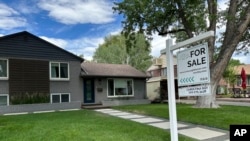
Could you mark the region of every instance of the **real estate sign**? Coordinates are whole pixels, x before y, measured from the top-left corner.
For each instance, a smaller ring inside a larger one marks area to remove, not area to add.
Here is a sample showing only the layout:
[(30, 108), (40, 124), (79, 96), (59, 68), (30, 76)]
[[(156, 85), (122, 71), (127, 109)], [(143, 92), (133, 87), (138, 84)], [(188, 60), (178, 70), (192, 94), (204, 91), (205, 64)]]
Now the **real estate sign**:
[(208, 84), (204, 84), (202, 85), (198, 85), (187, 87), (180, 87), (179, 90), (179, 95), (183, 96), (181, 97), (190, 96), (200, 96), (209, 95), (211, 91), (210, 89), (210, 85)]
[(210, 94), (210, 86), (204, 86), (202, 85), (210, 83), (210, 77), (209, 60), (209, 56), (207, 43), (203, 44), (201, 44), (184, 50), (178, 53), (177, 56), (178, 80), (179, 92), (179, 96), (195, 96), (206, 95)]

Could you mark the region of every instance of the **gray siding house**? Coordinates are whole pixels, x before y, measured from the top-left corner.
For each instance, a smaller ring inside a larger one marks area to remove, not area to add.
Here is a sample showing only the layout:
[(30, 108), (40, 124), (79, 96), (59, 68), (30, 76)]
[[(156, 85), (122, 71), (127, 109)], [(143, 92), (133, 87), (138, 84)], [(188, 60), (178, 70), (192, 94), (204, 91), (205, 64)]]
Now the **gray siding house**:
[(146, 97), (146, 79), (148, 76), (144, 73), (134, 68), (129, 65), (115, 64), (89, 63), (82, 63), (81, 67), (82, 71), (81, 75), (84, 81), (84, 103), (86, 104), (90, 103), (101, 104), (105, 106), (123, 105), (140, 104), (145, 104), (150, 102)]
[(36, 36), (28, 32), (24, 31), (17, 33), (1, 37), (0, 38), (0, 114), (11, 113), (57, 110), (70, 109), (79, 109), (84, 103), (85, 105), (100, 104), (107, 106), (149, 103), (149, 102), (146, 98), (146, 83), (147, 75), (128, 65), (103, 64), (93, 63), (83, 63), (84, 59), (77, 56)]
[[(30, 111), (38, 109), (43, 110), (80, 107), (83, 97), (83, 81), (82, 81), (80, 64), (85, 60), (66, 51), (61, 48), (50, 43), (28, 32), (25, 31), (1, 37), (0, 38), (0, 109), (0, 113), (9, 112)], [(28, 106), (24, 104), (35, 104), (32, 106)], [(37, 104), (38, 103), (46, 103), (45, 105)]]

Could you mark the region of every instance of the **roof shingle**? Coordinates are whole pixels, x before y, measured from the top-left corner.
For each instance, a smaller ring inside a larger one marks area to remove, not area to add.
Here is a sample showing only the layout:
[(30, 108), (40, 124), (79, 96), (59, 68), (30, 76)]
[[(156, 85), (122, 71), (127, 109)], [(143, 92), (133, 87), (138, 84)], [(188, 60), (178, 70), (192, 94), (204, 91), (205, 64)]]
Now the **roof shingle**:
[(94, 63), (83, 63), (82, 62), (81, 67), (83, 71), (82, 70), (81, 76), (92, 77), (123, 77), (140, 78), (144, 78), (148, 77), (146, 74), (136, 69), (129, 65), (119, 64), (112, 64)]
[(241, 73), (242, 68), (244, 68), (246, 73), (246, 75), (250, 75), (250, 64), (246, 64), (244, 65), (240, 65), (235, 67), (235, 69), (236, 75), (240, 75)]

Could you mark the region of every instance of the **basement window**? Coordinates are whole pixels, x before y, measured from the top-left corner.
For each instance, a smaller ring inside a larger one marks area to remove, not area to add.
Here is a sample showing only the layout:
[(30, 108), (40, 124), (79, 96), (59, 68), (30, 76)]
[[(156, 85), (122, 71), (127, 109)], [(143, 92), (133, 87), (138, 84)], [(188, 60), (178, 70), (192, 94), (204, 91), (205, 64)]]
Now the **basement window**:
[(0, 94), (0, 106), (8, 106), (9, 104), (9, 95), (7, 94)]
[(59, 103), (70, 102), (70, 94), (68, 93), (52, 93), (51, 96), (51, 103)]

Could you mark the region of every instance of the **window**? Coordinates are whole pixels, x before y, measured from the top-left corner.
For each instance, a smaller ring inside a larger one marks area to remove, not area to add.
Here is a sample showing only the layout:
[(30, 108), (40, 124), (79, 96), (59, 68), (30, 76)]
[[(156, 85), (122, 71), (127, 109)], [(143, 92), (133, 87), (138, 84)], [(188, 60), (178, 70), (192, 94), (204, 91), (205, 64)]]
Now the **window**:
[(236, 80), (236, 84), (237, 86), (241, 86), (242, 81), (241, 83), (241, 77), (239, 76), (237, 76)]
[(8, 106), (9, 104), (9, 98), (8, 94), (0, 94), (0, 106)]
[(127, 96), (133, 96), (133, 81), (130, 79), (108, 79), (108, 96), (110, 97)]
[(50, 79), (57, 80), (69, 80), (69, 64), (67, 63), (61, 63), (55, 62), (51, 62), (50, 65)]
[(70, 94), (68, 93), (54, 93), (52, 94), (51, 95), (51, 103), (59, 103), (70, 102)]
[(250, 83), (250, 76), (247, 76), (247, 84), (249, 87)]
[(8, 60), (6, 59), (0, 59), (0, 79), (7, 79), (8, 77)]
[(161, 76), (167, 76), (167, 69), (166, 68), (162, 68), (161, 71)]

